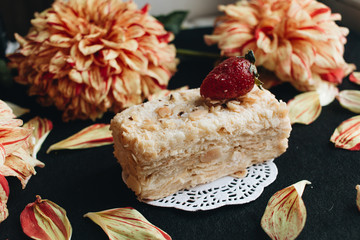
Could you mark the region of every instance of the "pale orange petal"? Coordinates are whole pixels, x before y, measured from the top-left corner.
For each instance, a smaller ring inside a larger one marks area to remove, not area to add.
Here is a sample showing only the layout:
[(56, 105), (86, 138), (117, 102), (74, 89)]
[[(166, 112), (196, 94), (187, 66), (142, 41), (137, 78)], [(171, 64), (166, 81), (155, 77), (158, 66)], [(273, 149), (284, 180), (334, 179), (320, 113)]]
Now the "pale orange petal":
[(43, 143), (50, 132), (52, 130), (53, 126), (52, 122), (50, 120), (41, 118), (39, 117), (35, 117), (27, 122), (22, 127), (27, 128), (32, 130), (32, 134), (28, 139), (29, 150), (33, 158), (36, 158), (37, 153), (40, 149)]
[(4, 165), (6, 158), (6, 151), (2, 144), (0, 144), (0, 168)]
[(136, 210), (132, 208), (117, 208), (98, 212), (90, 212), (84, 215), (84, 217), (88, 217), (102, 228), (107, 235), (108, 235), (109, 239), (126, 239), (141, 240), (146, 239), (167, 240), (171, 240), (171, 237), (165, 232), (159, 228), (150, 223), (143, 215)]
[(353, 117), (342, 122), (335, 130), (330, 139), (330, 141), (334, 143), (336, 148), (341, 148), (349, 150), (356, 151), (360, 150), (360, 115)]
[(31, 130), (19, 127), (8, 127), (0, 126), (0, 144), (4, 147), (7, 156), (9, 155), (25, 144), (25, 143), (31, 134)]
[(86, 39), (84, 39), (79, 42), (79, 46), (78, 46), (81, 53), (85, 55), (85, 56), (93, 54), (97, 52), (103, 48), (104, 46), (100, 44), (96, 44), (92, 45), (91, 42)]
[(113, 138), (110, 130), (109, 129), (110, 124), (94, 124), (90, 126), (85, 128), (84, 129), (68, 138), (61, 141), (50, 146), (46, 153), (48, 153), (54, 150), (67, 149), (79, 149), (95, 147), (112, 144), (113, 142)]
[(218, 9), (224, 13), (215, 20), (213, 33), (204, 37), (206, 44), (217, 44), (221, 51), (222, 55), (229, 56), (244, 55), (249, 48), (253, 50), (257, 60), (256, 64), (264, 67), (268, 70), (274, 72), (281, 81), (289, 82), (300, 91), (314, 91), (324, 82), (331, 82), (339, 85), (344, 77), (355, 67), (345, 62), (344, 57), (344, 46), (349, 29), (338, 26), (335, 21), (341, 19), (341, 15), (331, 13), (331, 9), (324, 4), (313, 0), (300, 1), (294, 0), (281, 1), (263, 0), (241, 1), (226, 5), (220, 5)]
[(41, 162), (35, 158), (31, 157), (28, 151), (21, 148), (15, 152), (7, 157), (6, 158), (4, 165), (0, 168), (0, 172), (4, 174), (4, 176), (12, 176), (17, 177), (20, 181), (22, 185), (23, 188), (25, 188), (31, 176), (36, 174), (35, 168), (33, 168), (37, 166), (40, 167), (44, 167), (45, 165)]
[(334, 101), (334, 100), (339, 93), (339, 90), (335, 85), (328, 82), (322, 82), (317, 88), (316, 90), (319, 95), (320, 102), (321, 106), (326, 106)]
[(306, 180), (302, 180), (302, 181), (281, 190), (275, 193), (269, 200), (263, 216), (261, 220), (261, 226), (268, 235), (272, 240), (280, 239), (284, 239), (292, 240), (296, 239), (301, 232), (305, 225), (306, 220), (307, 216), (306, 209), (303, 201), (301, 197), (305, 188), (306, 184), (312, 184)]
[[(50, 8), (35, 14), (30, 31), (24, 38), (16, 33), (15, 37), (20, 44), (19, 50), (9, 56), (10, 66), (16, 68), (19, 75), (15, 78), (17, 82), (29, 86), (29, 94), (38, 96), (39, 102), (44, 105), (54, 105), (63, 112), (63, 121), (74, 119), (93, 119), (100, 118), (104, 112), (109, 110), (118, 112), (129, 106), (142, 102), (152, 93), (161, 88), (166, 88), (171, 77), (175, 73), (177, 63), (175, 45), (170, 43), (174, 38), (173, 34), (165, 30), (163, 25), (156, 19), (149, 14), (149, 5), (139, 10), (133, 1), (99, 0), (92, 0), (86, 1), (77, 0), (73, 1), (55, 1)], [(134, 78), (124, 78), (132, 70)], [(148, 69), (155, 67), (159, 69)]]
[(360, 91), (358, 90), (342, 90), (337, 97), (338, 100), (342, 107), (343, 107), (355, 113), (360, 113)]
[(316, 91), (312, 91), (312, 92), (303, 93), (298, 95), (293, 99), (288, 102), (289, 112), (289, 116), (292, 124), (297, 123), (299, 123), (307, 125), (311, 123), (317, 119), (321, 112), (321, 107), (320, 102), (319, 95)]
[(17, 117), (18, 117), (27, 113), (30, 112), (30, 109), (24, 108), (17, 105), (13, 103), (9, 102), (5, 102), (8, 106), (9, 107), (11, 108), (13, 114)]

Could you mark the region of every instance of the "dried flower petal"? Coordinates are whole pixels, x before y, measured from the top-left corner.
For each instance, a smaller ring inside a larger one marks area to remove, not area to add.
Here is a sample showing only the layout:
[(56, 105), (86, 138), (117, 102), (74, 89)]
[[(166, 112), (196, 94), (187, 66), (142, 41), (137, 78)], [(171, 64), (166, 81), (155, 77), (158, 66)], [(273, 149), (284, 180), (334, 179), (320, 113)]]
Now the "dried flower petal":
[(46, 165), (45, 164), (29, 155), (29, 151), (22, 147), (17, 150), (12, 154), (6, 158), (4, 165), (0, 168), (0, 172), (4, 174), (6, 176), (12, 176), (17, 177), (21, 182), (23, 190), (26, 186), (31, 176), (36, 174), (35, 167), (43, 167)]
[(95, 147), (112, 144), (113, 143), (113, 139), (110, 129), (109, 131), (110, 124), (93, 124), (68, 138), (61, 141), (55, 144), (51, 145), (47, 151), (47, 153), (54, 150), (65, 149), (79, 149)]
[(24, 108), (21, 107), (15, 104), (10, 102), (6, 102), (6, 103), (12, 110), (13, 114), (17, 117), (18, 117), (26, 113), (30, 112), (30, 109)]
[(136, 210), (132, 208), (119, 208), (115, 209), (112, 209), (99, 212), (90, 212), (84, 215), (84, 217), (88, 217), (97, 224), (101, 227), (111, 240), (120, 239), (128, 239), (139, 240), (148, 239), (167, 240), (171, 240), (171, 237), (165, 232), (152, 224), (140, 213)]
[(50, 120), (41, 118), (39, 117), (35, 117), (23, 125), (23, 127), (27, 128), (32, 129), (33, 133), (28, 140), (29, 145), (29, 149), (33, 157), (36, 158), (36, 154), (40, 149), (43, 143), (50, 132), (52, 130), (53, 126), (52, 122)]
[(356, 115), (358, 116), (353, 117), (342, 122), (335, 130), (330, 139), (330, 141), (334, 143), (336, 148), (341, 148), (356, 151), (360, 150), (360, 115)]
[(352, 72), (349, 76), (349, 80), (352, 82), (360, 85), (360, 72)]
[(156, 99), (166, 96), (170, 95), (170, 94), (178, 91), (185, 90), (189, 88), (188, 86), (184, 86), (177, 89), (171, 90), (168, 89), (162, 90), (161, 90), (149, 96), (148, 99), (150, 101), (154, 99)]
[(22, 146), (24, 145), (24, 144), (30, 136), (31, 134), (31, 130), (25, 128), (19, 127), (12, 127), (0, 126), (0, 144), (4, 147), (6, 154), (7, 157)]
[(342, 107), (351, 111), (355, 113), (360, 113), (360, 91), (358, 90), (342, 90), (337, 97), (338, 100)]
[(321, 107), (320, 103), (319, 94), (315, 91), (310, 91), (312, 92), (308, 92), (297, 95), (296, 97), (288, 102), (289, 112), (289, 116), (292, 124), (297, 123), (299, 123), (307, 125), (311, 123), (317, 119), (321, 112)]
[(20, 216), (20, 220), (22, 228), (25, 234), (31, 238), (35, 239), (44, 240), (49, 240), (53, 239), (62, 240), (70, 240), (72, 233), (72, 228), (70, 223), (66, 215), (66, 211), (64, 209), (53, 202), (46, 199), (41, 199), (41, 196), (36, 196), (37, 198), (35, 202), (28, 204), (22, 212)]
[(305, 206), (303, 201), (301, 197), (304, 190), (306, 184), (311, 184), (308, 180), (303, 180), (294, 184), (275, 193), (270, 199), (265, 210), (265, 212), (261, 220), (261, 226), (271, 239), (275, 240), (293, 240), (299, 235), (303, 228), (305, 224), (307, 215)]
[(176, 71), (177, 60), (175, 47), (171, 42), (175, 36), (171, 33), (166, 31), (161, 23), (149, 14), (149, 4), (140, 10), (134, 1), (104, 0), (91, 1), (77, 0), (67, 1), (55, 0), (51, 7), (38, 14), (31, 21), (32, 26), (25, 38), (15, 33), (16, 40), (21, 44), (19, 50), (9, 56), (10, 66), (18, 69), (18, 76), (14, 79), (19, 83), (29, 86), (29, 94), (38, 96), (40, 103), (44, 105), (54, 105), (63, 112), (64, 121), (75, 119), (93, 119), (100, 118), (104, 112), (111, 111), (118, 112), (132, 105), (139, 104), (151, 94), (166, 88), (169, 80)]
[(356, 199), (356, 205), (359, 212), (360, 210), (360, 185), (356, 185), (357, 194)]
[(16, 176), (21, 182), (24, 189), (30, 177), (36, 173), (34, 167), (37, 166), (43, 167), (44, 164), (31, 156), (30, 153), (28, 141), (32, 133), (32, 130), (23, 127), (19, 127), (24, 123), (19, 119), (13, 119), (16, 117), (13, 113), (10, 107), (4, 102), (0, 100), (0, 172), (5, 176)]
[(7, 181), (5, 177), (0, 173), (0, 223), (5, 220), (8, 216), (9, 215), (7, 207), (7, 203), (9, 194), (9, 186)]
[(210, 45), (216, 43), (221, 50), (221, 54), (227, 56), (243, 56), (250, 48), (254, 51), (256, 58), (256, 64), (274, 72), (279, 79), (285, 82), (289, 82), (300, 91), (314, 91), (324, 82), (335, 85), (339, 84), (345, 76), (355, 69), (355, 65), (346, 63), (343, 57), (346, 40), (349, 30), (336, 24), (336, 21), (341, 19), (340, 14), (334, 14), (328, 6), (315, 0), (309, 0), (305, 1), (293, 0), (276, 1), (272, 0), (254, 0), (250, 1), (242, 0), (232, 4), (220, 5), (219, 10), (225, 13), (217, 18), (213, 34), (205, 36), (205, 42)]
[(322, 106), (326, 106), (333, 102), (338, 94), (339, 94), (339, 90), (336, 86), (332, 84), (328, 84), (327, 82), (323, 82), (321, 85), (320, 83), (318, 87), (316, 90), (319, 95), (320, 105)]

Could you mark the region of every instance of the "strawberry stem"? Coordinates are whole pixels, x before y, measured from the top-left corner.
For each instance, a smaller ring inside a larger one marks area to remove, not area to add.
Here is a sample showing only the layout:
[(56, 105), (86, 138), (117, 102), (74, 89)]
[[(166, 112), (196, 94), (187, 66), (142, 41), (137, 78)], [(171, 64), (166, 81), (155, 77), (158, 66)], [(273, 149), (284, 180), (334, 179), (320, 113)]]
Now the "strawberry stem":
[(201, 57), (216, 58), (220, 58), (221, 56), (219, 54), (207, 52), (197, 51), (186, 49), (180, 49), (180, 48), (176, 50), (177, 54), (181, 55), (194, 56)]

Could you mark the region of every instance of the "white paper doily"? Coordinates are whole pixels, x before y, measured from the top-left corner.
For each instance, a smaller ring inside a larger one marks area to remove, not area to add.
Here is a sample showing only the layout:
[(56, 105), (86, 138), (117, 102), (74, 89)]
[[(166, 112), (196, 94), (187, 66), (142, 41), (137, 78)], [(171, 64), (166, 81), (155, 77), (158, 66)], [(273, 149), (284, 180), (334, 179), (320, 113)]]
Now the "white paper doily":
[(209, 210), (217, 208), (225, 205), (240, 204), (248, 203), (248, 202), (253, 201), (259, 197), (263, 191), (264, 187), (270, 185), (276, 178), (278, 171), (275, 164), (272, 160), (265, 163), (253, 165), (247, 169), (248, 172), (245, 178), (236, 178), (228, 176), (206, 184), (200, 185), (188, 190), (182, 190), (170, 196), (157, 200), (147, 202), (148, 204), (163, 207), (172, 207), (188, 211)]

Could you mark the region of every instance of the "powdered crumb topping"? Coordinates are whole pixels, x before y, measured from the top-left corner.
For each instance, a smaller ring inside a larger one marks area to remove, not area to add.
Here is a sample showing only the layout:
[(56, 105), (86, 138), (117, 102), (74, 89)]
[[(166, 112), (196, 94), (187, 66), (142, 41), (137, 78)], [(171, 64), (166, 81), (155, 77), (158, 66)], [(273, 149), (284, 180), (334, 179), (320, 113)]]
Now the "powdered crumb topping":
[[(163, 144), (162, 138), (170, 139), (174, 137), (174, 144), (186, 144), (187, 139), (198, 139), (210, 137), (214, 132), (221, 135), (222, 133), (232, 134), (238, 131), (245, 131), (250, 134), (254, 134), (260, 129), (273, 127), (277, 128), (281, 121), (273, 121), (273, 115), (276, 111), (277, 116), (281, 118), (287, 117), (287, 108), (285, 103), (277, 101), (273, 95), (267, 90), (261, 90), (255, 86), (252, 91), (245, 95), (236, 99), (225, 101), (209, 101), (201, 97), (198, 89), (185, 90), (173, 93), (169, 96), (164, 97), (158, 100), (150, 101), (144, 104), (131, 107), (116, 115), (114, 119), (123, 130), (123, 137), (132, 143), (131, 139), (137, 139), (135, 148), (142, 149), (146, 148), (148, 142), (155, 142), (159, 145)], [(156, 134), (147, 134), (148, 131), (152, 132), (162, 129), (166, 136), (159, 136)], [(180, 132), (178, 129), (186, 129), (185, 135), (180, 138), (185, 140), (182, 143), (178, 140)], [(164, 146), (157, 146), (156, 153)]]

